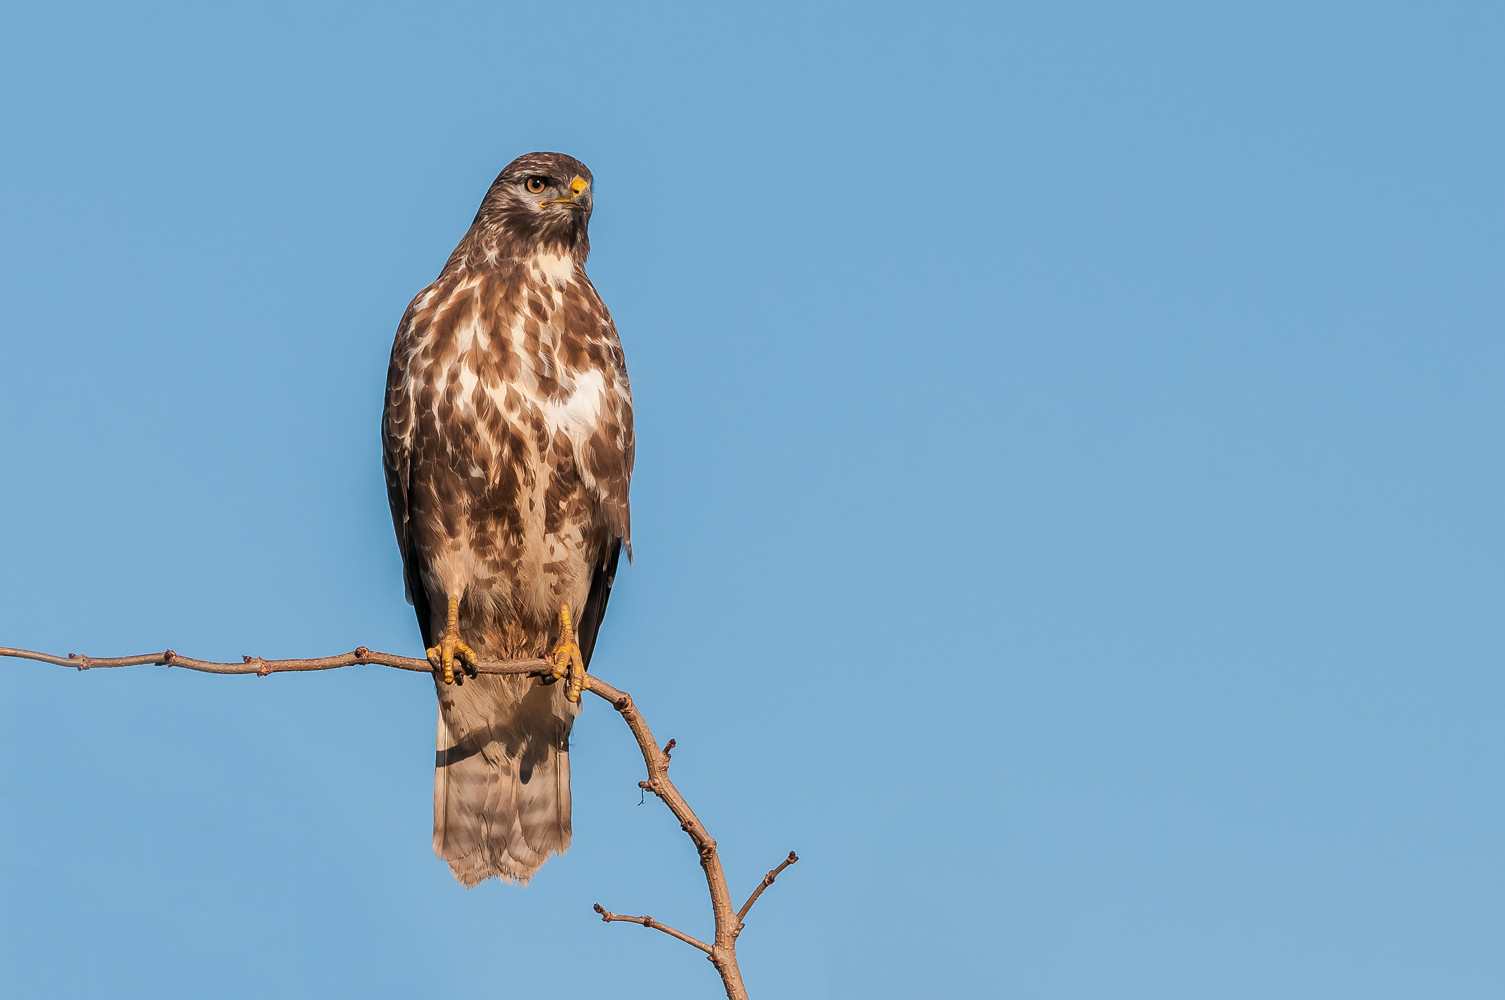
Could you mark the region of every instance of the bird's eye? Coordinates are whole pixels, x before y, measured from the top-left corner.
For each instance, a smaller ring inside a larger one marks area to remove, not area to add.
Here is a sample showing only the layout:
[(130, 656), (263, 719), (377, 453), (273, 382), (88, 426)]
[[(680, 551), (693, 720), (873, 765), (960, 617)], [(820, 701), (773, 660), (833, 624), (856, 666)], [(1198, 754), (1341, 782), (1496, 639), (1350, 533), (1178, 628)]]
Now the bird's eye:
[(526, 178), (525, 184), (526, 190), (531, 194), (542, 194), (548, 185), (547, 179), (539, 176)]

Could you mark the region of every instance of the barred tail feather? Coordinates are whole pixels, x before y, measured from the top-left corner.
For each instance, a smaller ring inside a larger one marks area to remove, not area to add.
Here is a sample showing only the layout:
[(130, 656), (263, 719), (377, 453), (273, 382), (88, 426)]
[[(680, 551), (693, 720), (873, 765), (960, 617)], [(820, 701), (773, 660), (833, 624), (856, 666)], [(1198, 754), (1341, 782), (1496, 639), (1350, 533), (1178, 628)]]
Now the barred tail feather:
[(565, 684), (539, 686), (532, 679), (481, 675), (454, 686), (440, 683), (434, 802), (434, 853), (449, 864), (456, 879), (471, 887), (490, 877), (526, 883), (552, 854), (566, 852), (571, 840), (571, 811), (568, 737), (578, 707), (564, 699)]

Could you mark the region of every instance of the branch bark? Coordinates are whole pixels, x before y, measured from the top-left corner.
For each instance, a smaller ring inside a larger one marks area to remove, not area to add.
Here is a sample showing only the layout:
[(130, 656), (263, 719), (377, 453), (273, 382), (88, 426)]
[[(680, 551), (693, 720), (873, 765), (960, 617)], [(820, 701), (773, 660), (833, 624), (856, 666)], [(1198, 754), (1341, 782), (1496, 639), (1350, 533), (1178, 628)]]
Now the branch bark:
[[(670, 779), (667, 771), (674, 739), (661, 749), (630, 695), (593, 676), (587, 676), (586, 689), (612, 704), (627, 724), (639, 746), (649, 777), (639, 786), (654, 793), (668, 806), (696, 847), (707, 882), (715, 924), (715, 937), (710, 945), (647, 916), (637, 917), (611, 913), (598, 904), (594, 907), (605, 922), (631, 922), (658, 929), (704, 952), (720, 974), (728, 1000), (747, 1000), (748, 995), (736, 962), (735, 942), (742, 929), (742, 921), (760, 895), (785, 868), (799, 860), (794, 852), (766, 876), (739, 911), (734, 911), (716, 843)], [(207, 661), (181, 656), (174, 651), (102, 659), (71, 653), (67, 657), (16, 648), (0, 647), (0, 657), (27, 659), (83, 670), (144, 665), (163, 665), (216, 674), (253, 674), (263, 677), (273, 673), (318, 671), (365, 663), (430, 674), (435, 669), (429, 661), (360, 648), (348, 653), (323, 658), (270, 660), (245, 655), (240, 663)], [(479, 662), (474, 669), (479, 673), (537, 677), (542, 682), (552, 682), (553, 663), (542, 659)]]

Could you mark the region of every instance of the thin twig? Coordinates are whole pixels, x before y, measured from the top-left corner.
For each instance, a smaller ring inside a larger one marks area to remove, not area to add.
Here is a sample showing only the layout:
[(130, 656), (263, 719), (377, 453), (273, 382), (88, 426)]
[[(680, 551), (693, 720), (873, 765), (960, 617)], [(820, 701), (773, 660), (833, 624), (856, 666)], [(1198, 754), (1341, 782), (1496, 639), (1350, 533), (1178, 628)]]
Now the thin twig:
[(712, 950), (711, 946), (666, 924), (656, 920), (650, 916), (634, 916), (611, 913), (598, 903), (593, 907), (597, 913), (601, 914), (603, 922), (619, 921), (636, 923), (646, 927), (658, 929), (709, 954)]
[(752, 893), (737, 915), (740, 930), (740, 925), (756, 901), (766, 888), (772, 885), (778, 876), (784, 869), (797, 862), (799, 859), (795, 852), (791, 851), (786, 859), (774, 869), (767, 873), (761, 883)]

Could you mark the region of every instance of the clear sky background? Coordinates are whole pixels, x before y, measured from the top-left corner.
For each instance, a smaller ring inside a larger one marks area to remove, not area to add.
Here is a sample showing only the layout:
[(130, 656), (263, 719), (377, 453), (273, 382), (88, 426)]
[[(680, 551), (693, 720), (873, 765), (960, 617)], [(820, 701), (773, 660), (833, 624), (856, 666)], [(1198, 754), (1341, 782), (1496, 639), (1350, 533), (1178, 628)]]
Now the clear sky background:
[[(1505, 18), (1498, 4), (1283, 4), (782, 5), (117, 5), (10, 3), (0, 15), (0, 644), (105, 655), (173, 648), (203, 658), (321, 655), (366, 646), (420, 656), (379, 471), (378, 425), (389, 345), (406, 302), (437, 273), (500, 167), (530, 149), (569, 151), (598, 177), (590, 274), (616, 317), (634, 380), (639, 448), (632, 495), (637, 563), (620, 575), (594, 665), (678, 745), (673, 774), (715, 837), (739, 897), (791, 848), (803, 858), (758, 904), (739, 946), (754, 997), (1496, 998), (1505, 992), (1503, 387), (1505, 368)], [(0, 662), (0, 983), (12, 997), (711, 997), (720, 989), (708, 962), (668, 936), (596, 920), (593, 902), (708, 934), (710, 915), (693, 849), (661, 803), (639, 804), (640, 759), (615, 713), (589, 703), (573, 739), (575, 844), (527, 886), (459, 887), (429, 850), (435, 702), (428, 678), (374, 667), (255, 680), (148, 667), (91, 673)]]

